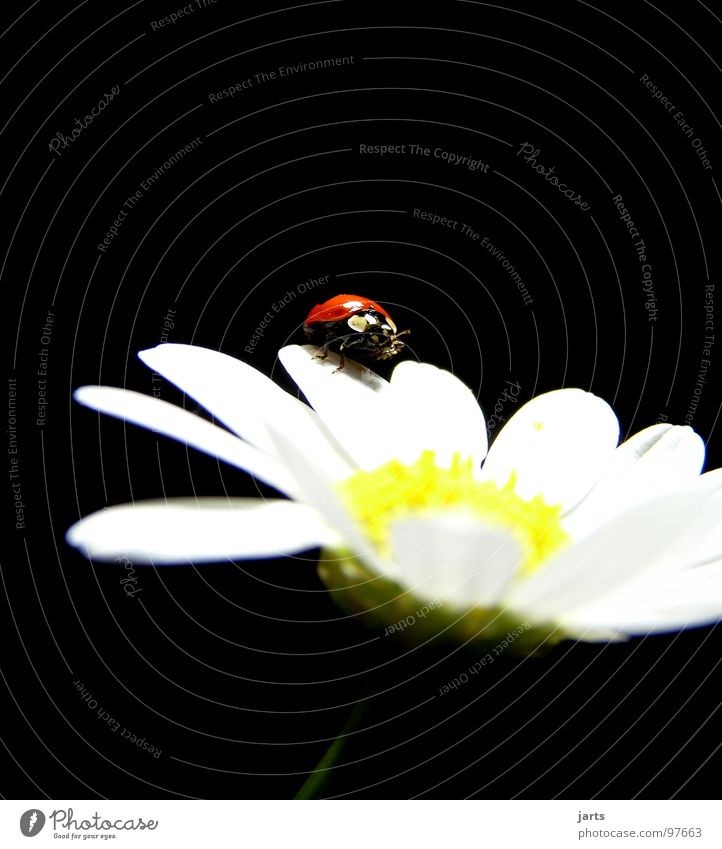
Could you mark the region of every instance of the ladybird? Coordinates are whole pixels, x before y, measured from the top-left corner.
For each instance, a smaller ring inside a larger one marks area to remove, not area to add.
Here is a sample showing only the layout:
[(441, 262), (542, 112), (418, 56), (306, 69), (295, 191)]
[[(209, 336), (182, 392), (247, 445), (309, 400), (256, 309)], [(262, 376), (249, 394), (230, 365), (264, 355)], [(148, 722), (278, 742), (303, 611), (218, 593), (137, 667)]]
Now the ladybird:
[(336, 371), (342, 370), (345, 364), (344, 353), (348, 352), (384, 361), (395, 356), (405, 347), (398, 337), (411, 332), (407, 329), (399, 333), (395, 324), (385, 309), (368, 298), (355, 295), (341, 294), (313, 307), (304, 322), (303, 329), (309, 341), (320, 346), (320, 350), (315, 357), (325, 360), (328, 349), (340, 353), (340, 364)]

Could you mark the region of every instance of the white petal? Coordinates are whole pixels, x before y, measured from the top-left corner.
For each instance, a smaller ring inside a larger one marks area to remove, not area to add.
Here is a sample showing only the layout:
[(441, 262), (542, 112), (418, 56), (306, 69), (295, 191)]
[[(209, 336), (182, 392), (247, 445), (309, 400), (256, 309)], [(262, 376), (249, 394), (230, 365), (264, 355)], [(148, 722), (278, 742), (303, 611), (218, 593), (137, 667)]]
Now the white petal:
[(661, 575), (683, 568), (690, 563), (690, 551), (696, 540), (708, 534), (720, 522), (720, 506), (706, 495), (686, 492), (667, 495), (634, 507), (614, 518), (581, 541), (561, 551), (531, 577), (518, 580), (507, 595), (508, 604), (517, 609), (523, 609), (536, 618), (544, 620), (554, 619), (578, 607), (602, 600), (605, 595), (623, 591), (625, 584), (639, 580), (647, 573)]
[(391, 538), (395, 559), (399, 567), (397, 579), (422, 599), (449, 603), (460, 608), (466, 608), (478, 605), (492, 605), (499, 599), (521, 561), (522, 553), (517, 543), (511, 535), (503, 531), (482, 525), (477, 520), (451, 516), (427, 517), (418, 516), (399, 520), (392, 525)]
[(393, 371), (390, 382), (390, 399), (393, 410), (392, 424), (399, 433), (398, 445), (400, 458), (412, 462), (425, 449), (435, 450), (439, 465), (449, 466), (454, 453), (460, 454), (463, 459), (471, 457), (476, 469), (487, 454), (487, 438), (485, 420), (476, 398), (469, 388), (451, 373), (430, 364), (407, 361), (399, 364)]
[(707, 563), (722, 557), (722, 469), (714, 469), (698, 477), (692, 484), (694, 491), (703, 493), (714, 499), (720, 512), (720, 525), (706, 536), (698, 541), (691, 551), (691, 556), (695, 565)]
[(279, 350), (279, 359), (334, 437), (360, 467), (368, 469), (375, 468), (395, 456), (396, 441), (394, 435), (395, 424), (385, 401), (390, 388), (388, 383), (373, 372), (347, 360), (344, 369), (337, 372), (339, 357), (330, 352), (325, 360), (314, 359), (318, 347), (291, 345)]
[(701, 475), (692, 482), (692, 487), (695, 491), (704, 493), (710, 496), (714, 496), (719, 497), (722, 493), (722, 468), (717, 468), (705, 473)]
[(620, 607), (610, 603), (596, 605), (581, 609), (560, 618), (559, 623), (570, 635), (584, 637), (585, 632), (603, 629), (627, 636), (669, 632), (713, 624), (722, 620), (722, 593), (718, 585), (714, 595), (708, 587), (704, 593), (700, 592), (696, 596), (663, 603)]
[(384, 574), (388, 574), (388, 565), (378, 557), (374, 548), (362, 533), (358, 525), (341, 500), (332, 483), (312, 459), (282, 431), (271, 428), (271, 433), (279, 452), (296, 479), (303, 488), (303, 500), (307, 503), (312, 504), (326, 521), (340, 536), (347, 546), (371, 568)]
[(685, 484), (683, 490), (708, 497), (711, 504), (716, 504), (720, 519), (718, 525), (706, 534), (701, 535), (690, 543), (688, 562), (688, 567), (697, 567), (722, 558), (722, 469), (714, 469), (704, 474), (697, 476)]
[(273, 557), (302, 551), (322, 545), (335, 544), (337, 537), (311, 507), (287, 501), (264, 501), (257, 499), (219, 499), (209, 498), (148, 501), (111, 507), (92, 514), (70, 527), (66, 540), (90, 558), (108, 560), (125, 557), (134, 562), (160, 564), (221, 561), (230, 559)]
[(607, 519), (633, 505), (676, 489), (698, 477), (704, 462), (705, 450), (703, 440), (690, 427), (659, 424), (642, 430), (624, 442), (617, 448), (604, 472), (590, 492), (566, 520), (565, 527), (577, 539)]
[(503, 486), (514, 471), (517, 476), (516, 492), (527, 499), (540, 493), (549, 504), (561, 504), (564, 509), (570, 509), (586, 494), (600, 476), (615, 449), (619, 435), (618, 421), (611, 407), (599, 397), (579, 389), (561, 389), (537, 396), (519, 409), (502, 429), (490, 449), (481, 474), (483, 479), (491, 479)]
[(298, 495), (298, 488), (292, 476), (277, 460), (254, 448), (229, 432), (183, 409), (162, 400), (119, 388), (99, 386), (84, 386), (74, 393), (75, 400), (87, 407), (158, 432), (171, 437), (244, 470), (289, 496)]
[[(580, 618), (586, 621), (594, 621), (601, 610), (601, 620), (612, 622), (608, 612), (613, 611), (617, 617), (631, 615), (636, 616), (641, 610), (661, 610), (666, 607), (677, 609), (722, 597), (722, 534), (715, 528), (709, 533), (693, 537), (685, 553), (668, 572), (649, 571), (633, 576), (616, 590), (603, 594), (600, 598), (581, 608), (576, 608), (564, 614), (565, 621)], [(691, 493), (706, 495), (722, 486), (722, 469), (696, 478)], [(718, 513), (722, 518), (722, 501), (717, 498)], [(709, 506), (713, 512), (715, 507), (710, 501)]]
[(483, 415), (473, 393), (452, 374), (429, 364), (403, 362), (394, 369), (390, 384), (372, 371), (347, 360), (343, 371), (337, 372), (339, 357), (331, 352), (323, 362), (315, 358), (317, 347), (293, 345), (280, 350), (279, 359), (337, 440), (362, 468), (373, 469), (393, 458), (412, 463), (423, 450), (434, 450), (441, 465), (447, 465), (456, 451), (465, 458), (470, 456), (478, 466), (486, 452), (486, 430)]
[(604, 596), (600, 601), (571, 610), (563, 615), (560, 622), (576, 630), (583, 628), (601, 626), (629, 633), (631, 623), (645, 624), (644, 630), (669, 630), (669, 622), (676, 621), (685, 624), (700, 623), (722, 617), (722, 559), (704, 566), (678, 570), (669, 575), (658, 576), (656, 580), (641, 581), (622, 588), (621, 592)]
[(307, 449), (330, 474), (341, 477), (349, 472), (348, 463), (342, 458), (319, 426), (313, 411), (274, 383), (270, 378), (244, 362), (219, 352), (198, 346), (167, 343), (138, 353), (142, 361), (196, 400), (233, 431), (268, 453), (274, 454), (275, 446), (268, 432), (268, 423), (272, 421), (276, 427), (286, 427), (297, 440), (305, 442)]

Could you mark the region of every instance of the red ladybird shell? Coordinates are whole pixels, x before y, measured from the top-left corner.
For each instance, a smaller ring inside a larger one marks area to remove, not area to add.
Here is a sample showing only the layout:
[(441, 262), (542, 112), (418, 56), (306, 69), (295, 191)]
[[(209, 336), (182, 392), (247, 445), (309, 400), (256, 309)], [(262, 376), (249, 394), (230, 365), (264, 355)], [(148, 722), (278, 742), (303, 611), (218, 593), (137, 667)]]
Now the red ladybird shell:
[(365, 297), (347, 294), (341, 294), (313, 307), (305, 320), (306, 325), (323, 322), (343, 321), (353, 314), (365, 310), (375, 310), (390, 319), (388, 312), (377, 303)]

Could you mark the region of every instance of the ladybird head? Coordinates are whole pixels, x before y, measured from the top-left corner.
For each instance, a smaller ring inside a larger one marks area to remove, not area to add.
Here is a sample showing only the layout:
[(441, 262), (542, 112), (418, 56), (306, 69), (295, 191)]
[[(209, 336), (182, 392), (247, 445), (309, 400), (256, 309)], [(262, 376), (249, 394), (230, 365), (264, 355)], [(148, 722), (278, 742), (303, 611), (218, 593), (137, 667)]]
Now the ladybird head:
[(361, 335), (355, 348), (366, 350), (376, 359), (387, 359), (397, 355), (405, 347), (404, 343), (397, 338), (409, 332), (408, 330), (399, 333), (395, 324), (388, 314), (372, 309), (360, 310), (347, 318), (346, 324), (353, 333)]

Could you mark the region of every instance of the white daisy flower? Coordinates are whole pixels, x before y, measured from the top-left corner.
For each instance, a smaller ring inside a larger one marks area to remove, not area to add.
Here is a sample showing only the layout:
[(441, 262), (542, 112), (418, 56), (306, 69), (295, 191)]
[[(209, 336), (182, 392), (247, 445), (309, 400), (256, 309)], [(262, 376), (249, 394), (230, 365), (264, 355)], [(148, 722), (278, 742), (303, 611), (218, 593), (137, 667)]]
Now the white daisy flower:
[(123, 553), (136, 563), (157, 564), (271, 557), (322, 548), (319, 572), (339, 604), (379, 626), (414, 620), (402, 633), (420, 641), (431, 633), (459, 640), (495, 640), (521, 623), (515, 649), (529, 651), (562, 639), (609, 640), (714, 623), (722, 617), (722, 468), (701, 475), (705, 444), (691, 428), (659, 423), (618, 444), (619, 424), (609, 404), (581, 389), (563, 389), (540, 395), (522, 406), (504, 426), (488, 452), (484, 417), (472, 392), (450, 373), (425, 363), (401, 362), (388, 381), (352, 362), (337, 374), (338, 357), (314, 360), (315, 347), (292, 345), (281, 350), (278, 357), (312, 406), (305, 405), (248, 364), (213, 350), (181, 344), (164, 344), (139, 354), (143, 362), (209, 410), (228, 431), (167, 402), (118, 388), (86, 385), (74, 394), (80, 404), (168, 435), (244, 470), (280, 492), (286, 499), (171, 499), (110, 507), (84, 518), (69, 530), (66, 539), (92, 559), (110, 560)]

